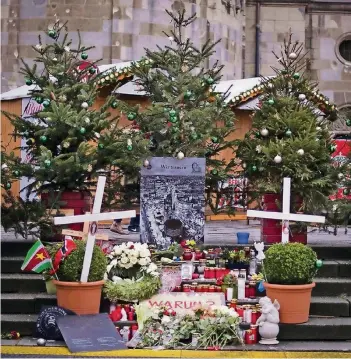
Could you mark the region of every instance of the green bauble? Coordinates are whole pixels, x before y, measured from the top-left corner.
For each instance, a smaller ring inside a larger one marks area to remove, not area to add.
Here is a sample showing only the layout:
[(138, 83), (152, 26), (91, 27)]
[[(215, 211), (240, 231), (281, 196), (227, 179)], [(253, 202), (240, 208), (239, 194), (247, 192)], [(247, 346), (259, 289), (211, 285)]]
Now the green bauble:
[(20, 171), (19, 170), (15, 170), (14, 169), (13, 174), (15, 177), (19, 177), (20, 175)]
[(137, 116), (138, 115), (134, 112), (129, 112), (131, 113), (128, 113), (127, 117), (129, 121), (133, 121)]
[(43, 105), (46, 109), (50, 104), (50, 100), (46, 99), (43, 101)]
[(172, 133), (178, 133), (179, 131), (179, 127), (175, 126), (172, 126), (171, 129), (172, 129)]
[(257, 166), (255, 165), (254, 164), (251, 168), (253, 172), (256, 172), (257, 170)]
[(103, 149), (104, 148), (104, 144), (100, 143), (99, 142), (98, 147), (99, 149)]
[(168, 107), (164, 107), (164, 111), (165, 113), (170, 112), (170, 108)]
[(128, 145), (127, 148), (128, 151), (132, 151), (133, 147), (132, 145)]
[(323, 265), (323, 261), (319, 259), (317, 259), (315, 263), (315, 264), (318, 269), (322, 267)]
[(337, 149), (336, 145), (330, 145), (329, 147), (329, 151), (332, 153)]
[(350, 190), (348, 188), (344, 188), (343, 190), (343, 194), (345, 195), (349, 195), (350, 194)]
[(47, 141), (47, 137), (45, 135), (41, 135), (43, 136), (40, 136), (40, 140), (43, 144), (44, 143)]
[(112, 102), (111, 106), (114, 110), (115, 109), (119, 106), (118, 105), (117, 101), (113, 101), (115, 102)]
[(300, 78), (300, 74), (297, 72), (293, 74), (293, 78), (295, 79), (299, 79)]
[(44, 161), (45, 168), (46, 167), (50, 167), (51, 165), (51, 161), (48, 159)]
[(192, 92), (188, 90), (184, 93), (184, 99), (190, 99), (191, 95), (192, 97)]
[(191, 134), (191, 138), (194, 140), (197, 140), (199, 137), (197, 133), (196, 132), (192, 132)]
[(81, 134), (85, 134), (86, 133), (86, 129), (83, 127), (81, 127), (79, 131), (80, 131)]
[(81, 54), (81, 58), (84, 60), (88, 59), (88, 54), (84, 52), (82, 53)]
[(218, 143), (219, 142), (218, 137), (214, 136), (212, 138), (211, 136), (211, 141), (214, 143)]
[(90, 67), (89, 69), (89, 73), (92, 74), (93, 74), (97, 71), (96, 70), (94, 67)]
[(290, 137), (292, 134), (291, 130), (289, 129), (285, 132), (286, 136)]
[(177, 117), (175, 116), (171, 116), (170, 115), (169, 120), (171, 123), (176, 123), (177, 121)]
[(31, 79), (26, 79), (25, 81), (26, 85), (30, 86), (30, 85), (34, 84), (33, 83)]
[(275, 103), (274, 99), (270, 99), (266, 102), (270, 105), (273, 105)]
[(214, 81), (212, 77), (208, 77), (206, 80), (207, 84), (211, 85), (211, 83), (212, 85)]
[(218, 174), (218, 170), (216, 169), (212, 169), (211, 172), (213, 175), (217, 175)]
[(55, 30), (52, 29), (48, 31), (48, 35), (52, 38), (55, 38), (56, 36), (57, 35)]
[(44, 101), (45, 100), (41, 97), (36, 97), (35, 100), (38, 104), (42, 104)]
[(351, 126), (351, 119), (346, 119), (346, 121), (345, 121), (347, 126)]
[(255, 133), (255, 137), (257, 138), (261, 138), (259, 137), (261, 136), (259, 131), (256, 131)]
[(11, 185), (12, 186), (10, 182), (8, 182), (5, 184), (5, 188), (7, 189), (11, 189)]
[(177, 114), (177, 112), (173, 109), (169, 111), (169, 116), (172, 117), (176, 116)]

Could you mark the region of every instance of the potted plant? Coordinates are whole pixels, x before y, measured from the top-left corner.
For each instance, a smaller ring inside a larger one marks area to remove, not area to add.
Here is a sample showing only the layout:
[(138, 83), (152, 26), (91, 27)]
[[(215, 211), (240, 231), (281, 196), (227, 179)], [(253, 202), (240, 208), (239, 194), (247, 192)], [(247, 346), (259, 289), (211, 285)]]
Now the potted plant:
[[(104, 284), (104, 275), (107, 265), (107, 259), (99, 246), (95, 245), (93, 252), (89, 273), (88, 282), (84, 283), (80, 282), (81, 275), (86, 246), (86, 242), (82, 240), (74, 241), (76, 247), (61, 263), (56, 275), (58, 279), (53, 280), (53, 284), (56, 286), (58, 306), (68, 309), (80, 315), (85, 314), (95, 314), (99, 312), (102, 288)], [(62, 243), (53, 246), (48, 250), (53, 261), (57, 252), (61, 249)]]
[(223, 253), (223, 257), (226, 261), (226, 268), (231, 269), (246, 269), (246, 271), (249, 267), (249, 264), (250, 258), (246, 256), (246, 254), (245, 250), (236, 248), (232, 250), (230, 250), (226, 249)]
[(317, 271), (317, 266), (321, 266), (321, 261), (317, 260), (317, 254), (309, 247), (300, 243), (289, 243), (283, 244), (273, 244), (265, 253), (265, 258), (263, 262), (263, 268), (266, 281), (264, 285), (268, 296), (273, 302), (276, 298), (280, 305), (280, 321), (283, 323), (303, 323), (308, 321), (309, 312), (312, 290), (315, 286), (313, 279)]

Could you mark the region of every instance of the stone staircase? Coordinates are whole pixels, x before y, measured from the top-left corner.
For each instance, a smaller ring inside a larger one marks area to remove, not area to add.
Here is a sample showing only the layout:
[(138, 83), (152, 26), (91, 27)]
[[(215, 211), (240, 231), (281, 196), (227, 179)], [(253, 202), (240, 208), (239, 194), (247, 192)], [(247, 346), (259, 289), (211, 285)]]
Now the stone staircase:
[[(309, 323), (297, 325), (281, 325), (279, 340), (317, 341), (332, 340), (351, 340), (351, 247), (341, 246), (313, 246), (320, 258), (324, 260), (324, 265), (319, 272), (312, 298)], [(10, 240), (2, 243), (1, 272), (1, 302), (2, 310), (1, 323), (3, 332), (14, 330), (19, 331), (22, 335), (34, 335), (37, 316), (42, 305), (57, 305), (55, 296), (46, 294), (45, 284), (40, 275), (21, 272), (20, 268), (25, 255), (31, 244), (30, 242)]]

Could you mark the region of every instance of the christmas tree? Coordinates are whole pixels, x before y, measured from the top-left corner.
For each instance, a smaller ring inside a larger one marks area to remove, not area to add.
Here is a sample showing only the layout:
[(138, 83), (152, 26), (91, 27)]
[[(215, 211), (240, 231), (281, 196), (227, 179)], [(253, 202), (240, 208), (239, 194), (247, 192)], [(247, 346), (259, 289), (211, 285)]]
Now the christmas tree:
[[(236, 167), (234, 156), (228, 161), (219, 156), (220, 152), (226, 150), (234, 154), (234, 141), (226, 139), (234, 132), (234, 114), (226, 103), (228, 92), (223, 94), (215, 93), (215, 86), (220, 81), (222, 67), (216, 63), (209, 69), (204, 69), (204, 64), (213, 53), (217, 42), (206, 41), (201, 48), (197, 48), (188, 38), (184, 37), (184, 29), (192, 24), (196, 19), (196, 14), (186, 18), (184, 11), (173, 13), (166, 10), (171, 19), (173, 30), (165, 34), (170, 42), (169, 46), (153, 51), (146, 49), (146, 57), (141, 61), (132, 64), (131, 71), (136, 77), (135, 82), (139, 90), (143, 92), (149, 98), (151, 105), (142, 111), (139, 106), (133, 106), (122, 101), (118, 101), (118, 107), (127, 117), (130, 122), (130, 127), (142, 134), (149, 142), (150, 155), (157, 157), (175, 157), (180, 160), (186, 157), (206, 157), (207, 170), (206, 177), (206, 197), (208, 204), (214, 212), (218, 212), (218, 206), (222, 191), (220, 184), (233, 174)], [(106, 72), (103, 79), (108, 78)], [(144, 166), (148, 164), (146, 159)]]
[(296, 203), (293, 210), (318, 211), (322, 209), (329, 195), (335, 190), (338, 177), (337, 172), (332, 165), (331, 154), (336, 149), (327, 126), (335, 119), (336, 108), (318, 92), (317, 85), (304, 76), (305, 69), (305, 57), (303, 53), (303, 44), (292, 42), (290, 34), (289, 40), (285, 41), (280, 55), (275, 54), (281, 68), (273, 68), (276, 74), (275, 78), (263, 78), (261, 85), (263, 89), (259, 108), (254, 112), (252, 130), (248, 132), (238, 146), (237, 155), (242, 161), (242, 166), (249, 181), (252, 199), (257, 199), (264, 193), (281, 193), (281, 188), (284, 177), (291, 177), (292, 201)]
[(23, 201), (17, 200), (11, 192), (11, 184), (23, 177), (28, 177), (28, 186), (21, 191), (26, 199), (45, 194), (54, 201), (34, 201), (40, 214), (45, 209), (52, 209), (60, 203), (61, 194), (66, 191), (83, 191), (92, 189), (100, 172), (107, 171), (115, 180), (121, 177), (121, 167), (128, 172), (129, 166), (133, 169), (144, 152), (148, 141), (140, 137), (138, 133), (127, 131), (119, 122), (120, 116), (114, 117), (110, 115), (109, 109), (118, 107), (113, 96), (108, 97), (103, 105), (98, 108), (92, 107), (99, 95), (99, 90), (95, 83), (95, 78), (98, 68), (95, 62), (87, 62), (89, 49), (81, 45), (80, 40), (76, 49), (68, 38), (66, 25), (56, 24), (47, 32), (48, 40), (46, 46), (39, 35), (39, 42), (33, 49), (37, 55), (33, 67), (28, 66), (23, 60), (22, 72), (25, 77), (25, 82), (29, 86), (30, 100), (39, 105), (39, 109), (30, 120), (10, 113), (4, 113), (14, 127), (13, 136), (25, 141), (26, 145), (18, 149), (25, 150), (30, 160), (25, 162), (13, 153), (8, 156), (6, 147), (2, 148), (3, 163), (6, 167), (6, 173), (2, 180), (2, 186), (6, 191), (8, 218), (18, 218), (8, 213), (12, 209), (18, 212), (18, 207)]

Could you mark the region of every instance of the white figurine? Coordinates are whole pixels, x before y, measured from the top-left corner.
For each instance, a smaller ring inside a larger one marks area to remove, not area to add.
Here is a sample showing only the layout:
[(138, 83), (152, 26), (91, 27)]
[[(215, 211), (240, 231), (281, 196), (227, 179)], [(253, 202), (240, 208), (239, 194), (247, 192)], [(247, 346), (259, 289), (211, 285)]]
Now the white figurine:
[(261, 307), (262, 314), (257, 321), (257, 325), (259, 326), (259, 332), (262, 338), (259, 343), (269, 345), (277, 344), (280, 342), (276, 339), (279, 332), (279, 312), (280, 306), (276, 299), (273, 304), (271, 299), (267, 296), (260, 299), (259, 303)]
[(127, 321), (127, 314), (124, 308), (122, 308), (121, 312), (122, 318), (121, 316), (121, 321)]
[(264, 242), (255, 242), (254, 245), (255, 248), (257, 252), (258, 252), (256, 256), (257, 260), (261, 262), (264, 258), (265, 260), (265, 256), (263, 252), (264, 248)]

